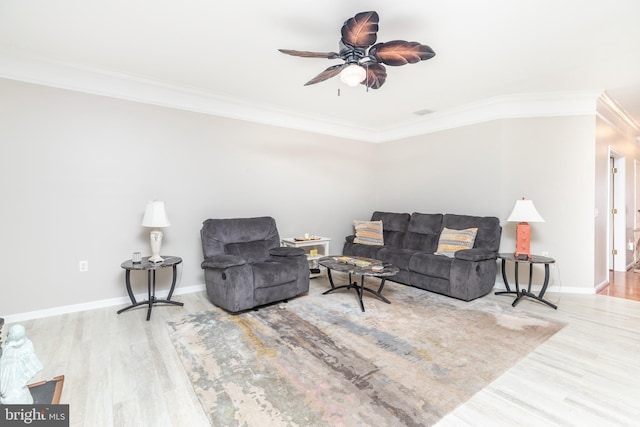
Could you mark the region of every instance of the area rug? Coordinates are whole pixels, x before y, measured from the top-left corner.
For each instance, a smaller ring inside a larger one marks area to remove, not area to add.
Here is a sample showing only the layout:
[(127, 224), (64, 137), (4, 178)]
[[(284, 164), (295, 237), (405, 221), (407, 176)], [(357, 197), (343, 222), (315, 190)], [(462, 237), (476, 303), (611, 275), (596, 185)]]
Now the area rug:
[(287, 302), (236, 315), (229, 314), (217, 308), (188, 315), (181, 320), (168, 323), (171, 338), (205, 412), (214, 426), (424, 426), (433, 424), (484, 387), (563, 327), (562, 323), (529, 314), (524, 309), (498, 304), (487, 299), (465, 302), (388, 281), (383, 293), (393, 303), (387, 304), (374, 297), (365, 295), (365, 313), (361, 312), (353, 289), (322, 295), (325, 282), (314, 280), (309, 293)]

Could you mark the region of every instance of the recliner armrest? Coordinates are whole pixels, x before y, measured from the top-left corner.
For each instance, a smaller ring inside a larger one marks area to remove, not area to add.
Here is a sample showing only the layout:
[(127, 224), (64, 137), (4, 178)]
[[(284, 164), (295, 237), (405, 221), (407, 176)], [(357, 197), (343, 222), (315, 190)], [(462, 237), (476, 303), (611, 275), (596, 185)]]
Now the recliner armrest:
[(205, 269), (209, 268), (214, 269), (225, 269), (231, 267), (243, 265), (247, 262), (242, 257), (234, 255), (215, 255), (204, 260), (201, 265), (201, 268)]
[(286, 257), (292, 257), (304, 255), (306, 254), (302, 248), (289, 247), (278, 247), (269, 249), (269, 253), (271, 256)]
[(487, 249), (477, 248), (471, 249), (465, 249), (454, 252), (454, 258), (467, 261), (479, 261), (495, 259), (497, 258), (496, 252)]

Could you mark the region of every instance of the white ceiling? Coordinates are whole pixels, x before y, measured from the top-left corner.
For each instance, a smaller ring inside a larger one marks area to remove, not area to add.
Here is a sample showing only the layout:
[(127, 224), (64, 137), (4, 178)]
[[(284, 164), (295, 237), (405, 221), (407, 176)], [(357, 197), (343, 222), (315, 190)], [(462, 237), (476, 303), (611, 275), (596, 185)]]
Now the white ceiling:
[[(175, 1), (165, 0), (0, 0), (0, 76), (181, 108), (376, 141), (426, 130), (428, 123), (466, 112), (492, 111), (497, 116), (501, 108), (569, 111), (586, 99), (593, 106), (594, 94), (607, 93), (640, 124), (640, 0), (446, 0), (362, 1), (240, 0), (230, 1), (196, 0)], [(380, 16), (379, 42), (401, 39), (429, 44), (437, 54), (432, 60), (400, 67), (387, 67), (388, 77), (382, 89), (365, 91), (364, 87), (348, 88), (336, 78), (305, 88), (304, 83), (337, 60), (292, 57), (278, 53), (278, 48), (318, 51), (337, 51), (342, 22), (356, 13), (375, 9)], [(428, 109), (435, 113), (420, 117), (413, 113)]]

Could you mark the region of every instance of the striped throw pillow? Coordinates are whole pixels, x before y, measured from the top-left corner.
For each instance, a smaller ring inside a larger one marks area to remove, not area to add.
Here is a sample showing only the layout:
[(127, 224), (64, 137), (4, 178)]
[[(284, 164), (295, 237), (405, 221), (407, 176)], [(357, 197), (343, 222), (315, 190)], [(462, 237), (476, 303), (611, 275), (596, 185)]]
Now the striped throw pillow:
[(460, 250), (473, 248), (477, 232), (477, 228), (471, 228), (460, 230), (449, 229), (445, 227), (442, 231), (439, 239), (436, 255), (444, 255), (451, 258), (454, 258), (454, 253)]
[(383, 235), (383, 228), (382, 221), (366, 221), (354, 220), (355, 236), (354, 243), (381, 246), (384, 244)]

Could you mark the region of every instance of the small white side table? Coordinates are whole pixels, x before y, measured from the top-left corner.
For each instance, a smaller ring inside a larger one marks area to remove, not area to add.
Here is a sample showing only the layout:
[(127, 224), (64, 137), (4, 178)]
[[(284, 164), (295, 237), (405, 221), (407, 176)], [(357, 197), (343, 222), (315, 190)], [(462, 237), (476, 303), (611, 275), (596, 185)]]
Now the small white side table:
[[(290, 237), (282, 238), (281, 241), (282, 246), (301, 248), (304, 250), (308, 260), (310, 270), (320, 268), (318, 261), (321, 257), (329, 256), (329, 245), (331, 239), (326, 237), (312, 236), (307, 239), (300, 237)], [(316, 277), (321, 275), (321, 273), (311, 273), (310, 278)]]

